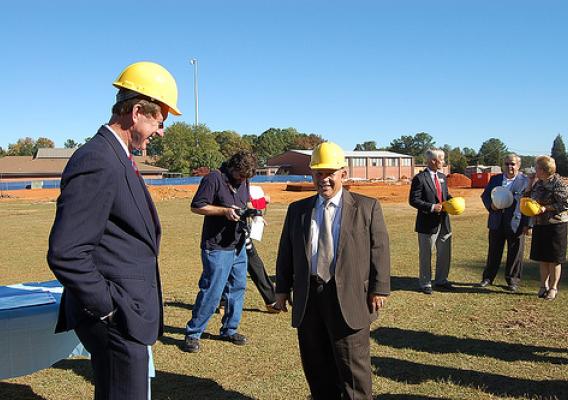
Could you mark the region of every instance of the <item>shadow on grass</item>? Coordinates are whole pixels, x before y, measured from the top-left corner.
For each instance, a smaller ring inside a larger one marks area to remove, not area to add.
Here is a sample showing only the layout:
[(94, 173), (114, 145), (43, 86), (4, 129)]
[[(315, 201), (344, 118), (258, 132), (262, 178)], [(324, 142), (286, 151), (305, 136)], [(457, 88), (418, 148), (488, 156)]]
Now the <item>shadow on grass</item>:
[(509, 377), (507, 376), (470, 370), (445, 367), (417, 363), (409, 361), (383, 357), (372, 357), (372, 363), (376, 368), (376, 375), (405, 384), (419, 384), (430, 381), (446, 382), (466, 387), (479, 388), (481, 391), (499, 396), (510, 396), (530, 398), (537, 398), (545, 400), (562, 399), (568, 398), (568, 386), (564, 380), (550, 380), (542, 381)]
[[(156, 377), (152, 379), (152, 400), (185, 400), (189, 398), (210, 399), (223, 399), (246, 400), (252, 400), (253, 398), (234, 391), (226, 390), (214, 381), (209, 379), (177, 374), (160, 371), (156, 371)], [(77, 360), (65, 360), (57, 363), (53, 366), (60, 369), (71, 370), (76, 374), (83, 377), (93, 385), (93, 379), (92, 372), (89, 360)], [(24, 399), (24, 397), (1, 397), (5, 398)], [(29, 399), (43, 399), (42, 397), (29, 397)]]
[(448, 398), (436, 397), (432, 397), (420, 395), (402, 394), (384, 394), (382, 395), (376, 396), (375, 395), (374, 400), (410, 400), (414, 399), (425, 400), (451, 400)]
[(33, 400), (47, 400), (47, 399), (34, 393), (32, 389), (29, 386), (15, 383), (0, 382), (0, 398), (3, 399)]
[[(397, 276), (391, 276), (391, 291), (403, 291), (420, 292), (418, 278), (403, 276), (405, 277)], [(442, 291), (452, 293), (491, 293), (492, 291), (486, 288), (477, 287), (477, 283), (457, 282), (452, 282), (455, 288), (451, 290), (439, 290)], [(434, 286), (434, 291), (437, 291), (435, 287)]]
[(164, 302), (164, 307), (173, 307), (182, 308), (188, 310), (193, 310), (194, 304), (190, 304), (177, 301), (168, 301)]
[(558, 364), (568, 364), (568, 358), (543, 355), (537, 353), (558, 352), (564, 352), (568, 354), (568, 349), (528, 345), (480, 339), (464, 338), (458, 338), (453, 336), (433, 334), (425, 331), (417, 331), (386, 327), (381, 327), (372, 332), (371, 335), (377, 343), (394, 348), (401, 349), (409, 348), (418, 351), (434, 354), (445, 354), (449, 353), (464, 354), (483, 357), (489, 357), (505, 361), (528, 361)]

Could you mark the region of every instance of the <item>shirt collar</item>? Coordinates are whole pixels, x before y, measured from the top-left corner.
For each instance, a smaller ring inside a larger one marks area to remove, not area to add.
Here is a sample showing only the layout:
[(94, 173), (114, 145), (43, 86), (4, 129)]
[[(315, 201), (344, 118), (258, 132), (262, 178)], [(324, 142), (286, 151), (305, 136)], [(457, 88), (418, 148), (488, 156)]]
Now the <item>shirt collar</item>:
[[(329, 200), (336, 208), (339, 207), (341, 201), (343, 188), (341, 188), (338, 193), (337, 193)], [(322, 197), (322, 196), (318, 194), (318, 207), (321, 207), (325, 204), (327, 200)]]
[(130, 157), (130, 152), (124, 142), (116, 132), (107, 124), (108, 125), (104, 125), (115, 137), (125, 152), (128, 158), (129, 155)]

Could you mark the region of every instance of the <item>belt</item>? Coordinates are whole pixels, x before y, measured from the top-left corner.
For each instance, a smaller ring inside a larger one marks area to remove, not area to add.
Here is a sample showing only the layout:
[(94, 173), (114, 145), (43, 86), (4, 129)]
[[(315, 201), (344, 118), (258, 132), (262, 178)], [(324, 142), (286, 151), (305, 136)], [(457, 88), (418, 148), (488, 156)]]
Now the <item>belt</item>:
[(331, 283), (331, 279), (330, 281), (326, 283), (320, 276), (316, 275), (310, 275), (310, 287), (312, 287), (316, 290), (317, 294), (318, 294), (322, 293), (325, 285)]

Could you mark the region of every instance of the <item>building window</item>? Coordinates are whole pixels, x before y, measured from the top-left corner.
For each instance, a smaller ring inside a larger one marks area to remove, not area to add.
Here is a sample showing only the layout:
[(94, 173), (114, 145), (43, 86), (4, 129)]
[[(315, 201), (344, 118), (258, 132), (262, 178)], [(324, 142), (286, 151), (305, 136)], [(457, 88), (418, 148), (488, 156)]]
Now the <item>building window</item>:
[(411, 166), (411, 163), (412, 159), (410, 158), (401, 158), (401, 165), (404, 166)]
[(386, 166), (391, 167), (398, 166), (398, 159), (396, 158), (386, 158)]
[(351, 165), (354, 167), (365, 167), (366, 165), (366, 159), (364, 158), (352, 158), (351, 161)]
[(370, 161), (372, 167), (381, 167), (383, 165), (382, 158), (371, 158)]

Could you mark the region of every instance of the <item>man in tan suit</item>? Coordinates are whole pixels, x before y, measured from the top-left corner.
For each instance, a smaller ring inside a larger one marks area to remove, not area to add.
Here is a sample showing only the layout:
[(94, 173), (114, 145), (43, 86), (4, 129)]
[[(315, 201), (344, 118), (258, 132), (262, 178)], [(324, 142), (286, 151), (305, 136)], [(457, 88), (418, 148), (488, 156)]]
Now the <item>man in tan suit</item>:
[(276, 308), (287, 311), (286, 302), (291, 303), (291, 290), (293, 294), (292, 326), (298, 329), (299, 348), (306, 378), (314, 400), (353, 399), (372, 399), (370, 356), (370, 323), (376, 319), (390, 291), (390, 260), (388, 235), (378, 200), (343, 190), (342, 181), (347, 175), (344, 153), (335, 143), (325, 142), (314, 149), (310, 164), (313, 180), (319, 194), (293, 203), (289, 207), (281, 237), (276, 266)]

